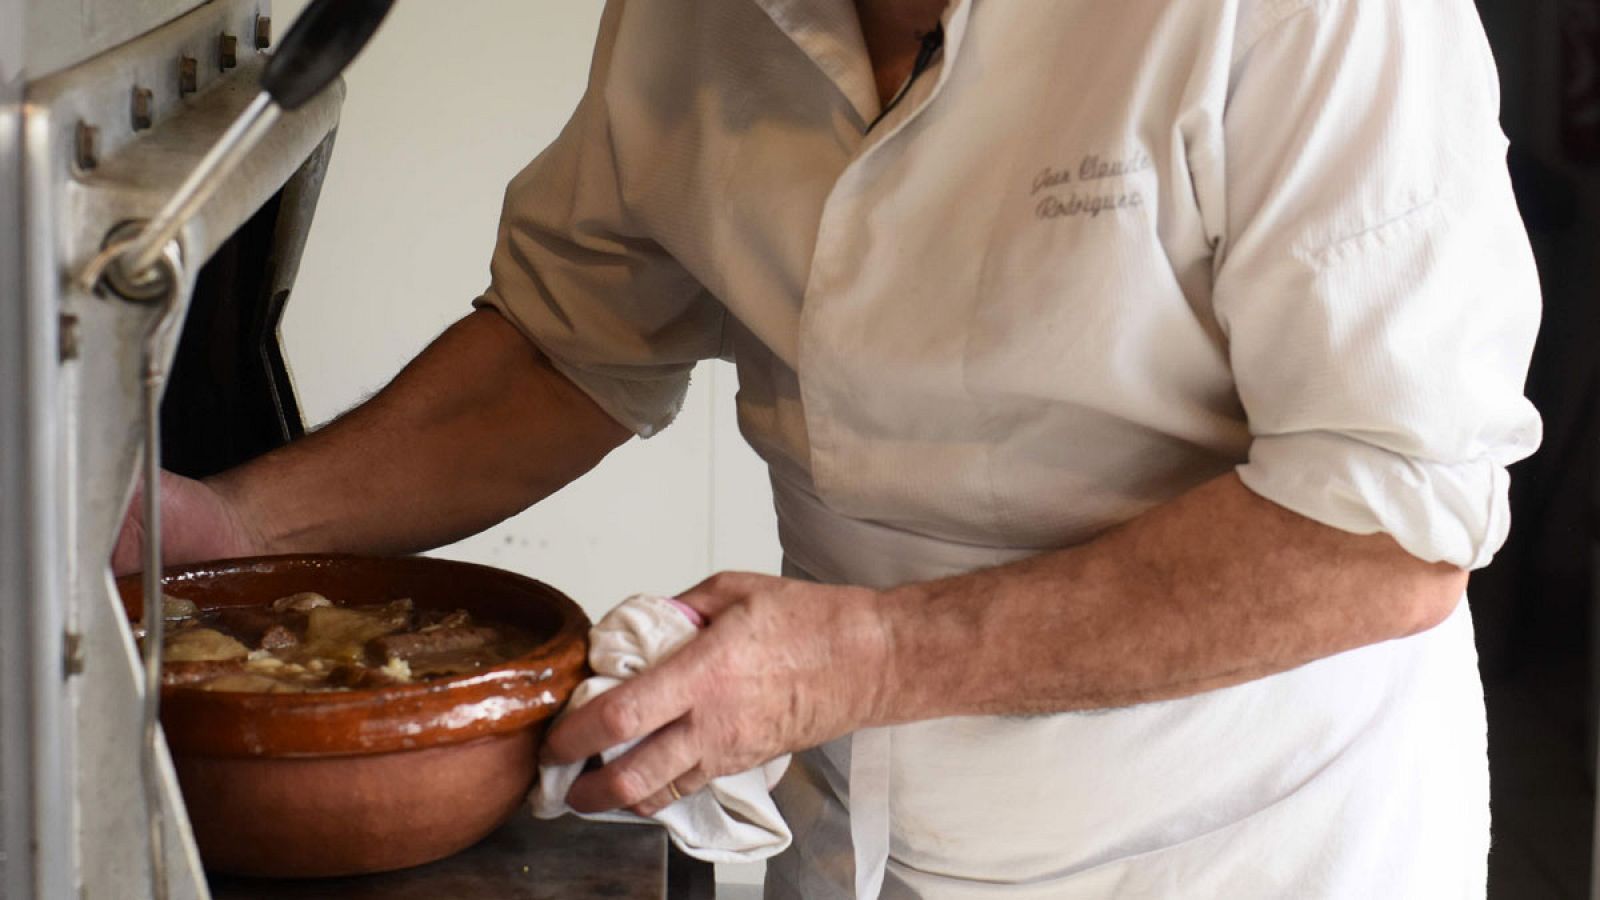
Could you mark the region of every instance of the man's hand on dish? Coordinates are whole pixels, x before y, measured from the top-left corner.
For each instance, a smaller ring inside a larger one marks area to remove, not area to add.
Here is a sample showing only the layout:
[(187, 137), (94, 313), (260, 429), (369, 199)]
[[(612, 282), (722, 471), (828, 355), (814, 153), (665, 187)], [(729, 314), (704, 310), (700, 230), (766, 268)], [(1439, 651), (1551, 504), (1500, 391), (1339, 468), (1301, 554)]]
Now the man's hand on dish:
[[(245, 522), (224, 495), (208, 484), (163, 471), (161, 475), (161, 496), (164, 564), (173, 564), (259, 554), (261, 542), (255, 531)], [(141, 486), (136, 492), (125, 515), (112, 555), (113, 573), (120, 575), (143, 570), (145, 548), (145, 526)]]
[(567, 797), (573, 809), (588, 812), (627, 807), (644, 816), (653, 814), (673, 801), (669, 782), (681, 796), (692, 793), (716, 777), (745, 771), (784, 753), (811, 747), (882, 719), (889, 651), (874, 592), (862, 588), (829, 586), (756, 574), (720, 573), (677, 598), (701, 613), (711, 624), (703, 632), (666, 661), (566, 716), (548, 735), (542, 753), (547, 764), (564, 764), (587, 759), (621, 743), (646, 738), (624, 756), (578, 779)]

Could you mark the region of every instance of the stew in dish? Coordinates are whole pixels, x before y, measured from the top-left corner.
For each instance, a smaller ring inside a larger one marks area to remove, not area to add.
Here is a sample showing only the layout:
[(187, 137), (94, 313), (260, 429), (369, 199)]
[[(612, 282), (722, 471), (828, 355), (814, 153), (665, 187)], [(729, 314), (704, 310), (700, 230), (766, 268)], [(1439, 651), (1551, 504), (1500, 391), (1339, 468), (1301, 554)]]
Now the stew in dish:
[(167, 632), (163, 649), (164, 683), (214, 691), (283, 693), (371, 688), (466, 674), (500, 665), (533, 649), (537, 642), (531, 633), (515, 626), (477, 621), (465, 610), (414, 609), (409, 599), (366, 605), (339, 605), (318, 594), (304, 593), (283, 597), (266, 606), (230, 607), (202, 610), (184, 598), (162, 597)]

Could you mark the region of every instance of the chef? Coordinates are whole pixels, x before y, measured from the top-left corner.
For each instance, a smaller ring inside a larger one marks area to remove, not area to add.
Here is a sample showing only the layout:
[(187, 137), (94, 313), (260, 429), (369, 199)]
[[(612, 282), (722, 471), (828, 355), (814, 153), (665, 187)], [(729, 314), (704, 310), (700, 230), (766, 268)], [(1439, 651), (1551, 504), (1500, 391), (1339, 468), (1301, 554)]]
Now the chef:
[(413, 551), (472, 534), (557, 490), (630, 436), (651, 437), (673, 421), (697, 361), (720, 356), (738, 364), (740, 428), (771, 469), (786, 577), (720, 573), (681, 595), (711, 626), (672, 659), (570, 716), (547, 738), (547, 760), (567, 763), (642, 737), (636, 750), (579, 780), (567, 798), (575, 808), (657, 810), (715, 777), (797, 752), (777, 795), (796, 842), (768, 866), (768, 897), (1483, 897), (1489, 820), (1483, 706), (1464, 591), (1467, 571), (1487, 563), (1508, 532), (1506, 466), (1536, 448), (1541, 423), (1520, 392), (1539, 316), (1536, 276), (1505, 172), (1495, 69), (1470, 0), (706, 0), (690, 3), (613, 0), (606, 7), (588, 88), (566, 131), (509, 185), (490, 286), (469, 314), (368, 403), (303, 441), (205, 483), (169, 481), (172, 558), (309, 550)]

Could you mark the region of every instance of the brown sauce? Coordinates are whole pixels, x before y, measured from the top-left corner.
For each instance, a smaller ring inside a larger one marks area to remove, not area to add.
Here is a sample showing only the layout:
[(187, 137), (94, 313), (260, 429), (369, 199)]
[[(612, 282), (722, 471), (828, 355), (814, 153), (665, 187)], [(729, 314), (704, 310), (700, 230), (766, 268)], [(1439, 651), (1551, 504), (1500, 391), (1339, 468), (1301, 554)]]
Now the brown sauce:
[(497, 666), (531, 650), (538, 643), (529, 631), (509, 624), (477, 621), (467, 610), (415, 609), (409, 599), (362, 605), (337, 605), (321, 595), (306, 593), (280, 598), (269, 605), (199, 610), (189, 600), (162, 598), (166, 630), (163, 649), (163, 683), (207, 690), (276, 693), (344, 690), (405, 684), (472, 673)]

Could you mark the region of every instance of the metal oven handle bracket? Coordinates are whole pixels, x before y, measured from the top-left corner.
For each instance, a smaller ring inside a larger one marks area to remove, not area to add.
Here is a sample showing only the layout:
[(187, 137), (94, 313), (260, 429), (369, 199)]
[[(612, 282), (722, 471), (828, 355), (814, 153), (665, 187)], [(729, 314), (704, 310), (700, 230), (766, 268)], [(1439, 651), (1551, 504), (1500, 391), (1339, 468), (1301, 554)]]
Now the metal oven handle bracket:
[(141, 222), (125, 222), (113, 229), (104, 248), (88, 268), (99, 285), (102, 270), (109, 292), (130, 303), (160, 305), (158, 314), (144, 338), (141, 365), (143, 432), (143, 489), (142, 508), (144, 532), (142, 587), (144, 599), (142, 617), (144, 636), (142, 651), (144, 692), (141, 716), (142, 780), (145, 797), (153, 898), (167, 900), (169, 893), (164, 836), (163, 788), (160, 761), (163, 750), (159, 723), (165, 617), (161, 583), (163, 551), (160, 480), (161, 440), (160, 406), (168, 375), (166, 350), (182, 318), (180, 311), (187, 307), (181, 256), (177, 241), (169, 241), (141, 279), (126, 282), (125, 271), (117, 263), (146, 230)]

